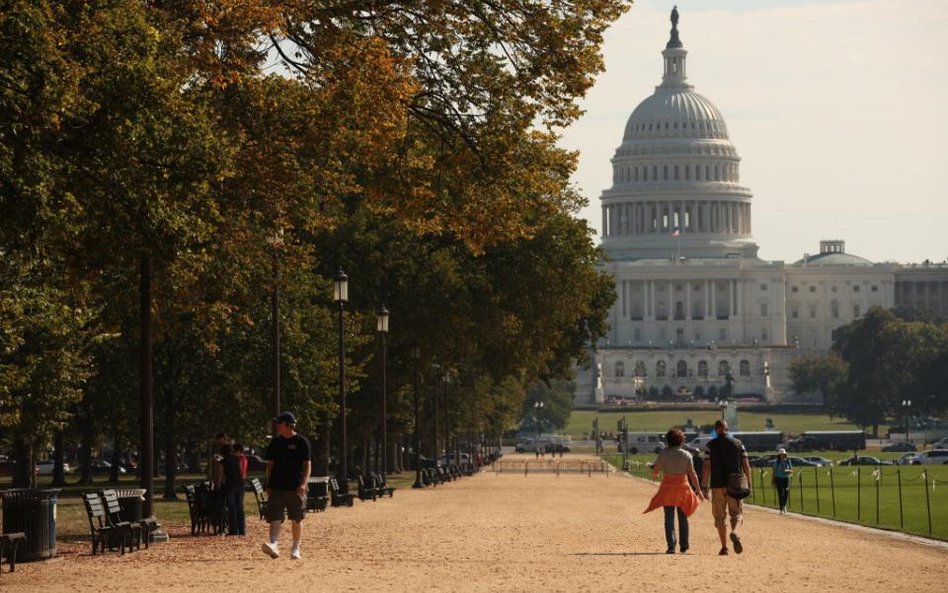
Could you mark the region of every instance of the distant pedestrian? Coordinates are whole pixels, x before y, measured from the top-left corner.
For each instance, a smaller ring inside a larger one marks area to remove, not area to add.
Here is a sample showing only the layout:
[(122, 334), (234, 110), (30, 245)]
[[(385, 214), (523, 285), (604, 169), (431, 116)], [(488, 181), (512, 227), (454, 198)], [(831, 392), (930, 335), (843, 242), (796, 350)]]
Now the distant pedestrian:
[(221, 485), (220, 490), (227, 513), (228, 535), (246, 535), (246, 530), (242, 496), (243, 486), (243, 479), (241, 472), (239, 459), (232, 445), (224, 444), (220, 452), (221, 460), (220, 464), (224, 478)]
[(222, 469), (220, 465), (222, 458), (220, 454), (222, 446), (232, 444), (230, 439), (224, 432), (220, 432), (215, 435), (214, 441), (211, 446), (209, 459), (207, 467), (207, 477), (211, 490), (219, 490), (223, 480), (223, 476)]
[[(689, 550), (689, 530), (688, 517), (692, 515), (698, 507), (703, 494), (697, 495), (696, 491), (700, 492), (698, 478), (693, 466), (692, 455), (682, 448), (684, 433), (679, 429), (675, 428), (668, 431), (666, 435), (667, 448), (660, 451), (653, 466), (653, 477), (657, 477), (659, 473), (663, 474), (662, 481), (657, 492), (643, 514), (662, 506), (664, 510), (664, 518), (667, 554), (674, 554), (677, 543), (682, 554)], [(677, 514), (680, 537), (676, 541), (675, 530), (675, 518)]]
[(727, 555), (727, 525), (724, 518), (729, 515), (731, 529), (730, 538), (735, 552), (739, 554), (743, 552), (743, 545), (737, 531), (743, 521), (743, 513), (742, 500), (728, 496), (726, 487), (729, 474), (745, 473), (749, 485), (752, 485), (751, 472), (744, 445), (728, 433), (728, 423), (723, 420), (717, 420), (714, 425), (716, 436), (707, 444), (701, 482), (706, 495), (710, 479), (712, 511), (716, 528), (718, 532), (721, 545), (719, 555)]
[(777, 458), (773, 464), (773, 474), (772, 483), (777, 491), (780, 511), (781, 514), (787, 514), (788, 510), (790, 483), (793, 471), (792, 464), (788, 458), (785, 448), (779, 448), (777, 454)]
[(311, 467), (310, 445), (307, 439), (296, 432), (296, 418), (291, 412), (283, 412), (274, 419), (278, 434), (271, 441), (266, 451), (266, 490), (268, 497), (265, 513), (266, 520), (270, 523), (269, 542), (262, 545), (262, 550), (272, 558), (279, 558), (278, 541), (284, 517), (288, 516), (292, 523), (292, 546), (290, 559), (300, 560), (301, 521), (303, 521), (307, 490)]

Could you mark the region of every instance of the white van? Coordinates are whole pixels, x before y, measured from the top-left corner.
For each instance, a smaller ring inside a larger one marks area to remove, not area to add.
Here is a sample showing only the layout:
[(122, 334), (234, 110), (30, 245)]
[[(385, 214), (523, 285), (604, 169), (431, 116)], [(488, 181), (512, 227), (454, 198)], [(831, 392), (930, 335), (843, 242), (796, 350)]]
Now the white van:
[[(631, 431), (627, 433), (629, 438), (628, 451), (629, 454), (647, 453), (658, 453), (667, 446), (664, 440), (664, 435), (656, 432), (633, 432)], [(622, 439), (624, 433), (620, 432), (617, 447), (618, 452), (622, 453), (624, 450)]]
[(704, 451), (710, 441), (716, 437), (705, 435), (704, 436), (700, 436), (687, 443), (687, 446), (698, 450), (704, 453)]

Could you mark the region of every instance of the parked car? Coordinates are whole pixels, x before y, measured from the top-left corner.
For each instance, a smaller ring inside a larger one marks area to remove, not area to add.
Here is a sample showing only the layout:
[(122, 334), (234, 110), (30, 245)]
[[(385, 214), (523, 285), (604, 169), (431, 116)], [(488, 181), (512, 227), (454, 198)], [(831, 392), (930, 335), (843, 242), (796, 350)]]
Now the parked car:
[(872, 466), (883, 465), (893, 465), (893, 461), (881, 460), (872, 456), (859, 456), (857, 457), (850, 457), (840, 462), (839, 465), (843, 466), (862, 465), (868, 465)]
[(910, 465), (914, 459), (917, 453), (909, 452), (905, 452), (900, 457), (895, 460), (895, 465)]
[(264, 471), (266, 468), (266, 461), (261, 456), (257, 455), (247, 455), (248, 465), (248, 471)]
[[(44, 460), (36, 463), (37, 473), (40, 475), (52, 475), (56, 463), (52, 460)], [(70, 473), (71, 469), (69, 464), (64, 462), (63, 467), (64, 473)]]
[[(96, 474), (106, 474), (110, 473), (112, 466), (110, 462), (100, 459), (94, 459), (90, 461), (91, 473)], [(78, 473), (82, 473), (85, 464), (80, 464), (74, 469)], [(123, 474), (128, 472), (124, 467), (118, 466), (118, 473)]]
[(809, 467), (820, 467), (820, 464), (808, 460), (804, 458), (792, 456), (788, 458), (792, 467), (796, 468)]
[(898, 442), (894, 442), (882, 447), (881, 450), (883, 452), (913, 452), (917, 451), (917, 447), (913, 444), (905, 441), (900, 441)]
[(802, 458), (813, 463), (820, 467), (829, 466), (833, 466), (833, 461), (827, 458), (818, 456), (808, 456)]
[(912, 465), (930, 464), (937, 465), (948, 465), (948, 449), (934, 449), (932, 450), (924, 451), (916, 454), (911, 461)]

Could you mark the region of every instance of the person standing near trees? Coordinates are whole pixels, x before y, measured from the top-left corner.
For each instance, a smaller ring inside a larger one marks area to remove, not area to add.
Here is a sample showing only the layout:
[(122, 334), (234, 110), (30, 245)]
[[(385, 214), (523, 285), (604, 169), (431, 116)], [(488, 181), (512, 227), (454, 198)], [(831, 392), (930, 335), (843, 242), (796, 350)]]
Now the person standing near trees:
[(224, 444), (220, 450), (222, 472), (224, 477), (220, 488), (222, 497), (227, 511), (228, 535), (245, 535), (245, 520), (242, 495), (243, 487), (243, 479), (241, 472), (239, 457), (232, 445)]
[(735, 552), (739, 554), (743, 552), (743, 545), (737, 531), (743, 521), (741, 500), (728, 495), (727, 490), (728, 475), (742, 472), (746, 475), (748, 484), (752, 484), (750, 467), (745, 448), (741, 442), (728, 434), (728, 423), (723, 420), (717, 420), (714, 425), (716, 436), (706, 446), (706, 457), (703, 467), (701, 483), (706, 494), (710, 484), (713, 517), (721, 544), (719, 555), (728, 555), (727, 540), (727, 526), (724, 518), (729, 515), (731, 531), (730, 538)]
[(772, 482), (778, 494), (779, 506), (781, 514), (787, 514), (789, 498), (790, 481), (793, 471), (791, 463), (784, 448), (779, 448), (777, 454), (777, 458), (773, 464), (773, 475)]
[(273, 559), (279, 558), (278, 541), (285, 515), (292, 521), (292, 546), (290, 558), (294, 560), (300, 559), (301, 522), (305, 515), (305, 507), (308, 482), (311, 470), (311, 460), (310, 445), (307, 439), (296, 432), (296, 417), (290, 412), (283, 412), (274, 418), (278, 434), (271, 441), (266, 450), (266, 492), (268, 496), (265, 512), (265, 519), (270, 523), (269, 542), (264, 542), (261, 549)]

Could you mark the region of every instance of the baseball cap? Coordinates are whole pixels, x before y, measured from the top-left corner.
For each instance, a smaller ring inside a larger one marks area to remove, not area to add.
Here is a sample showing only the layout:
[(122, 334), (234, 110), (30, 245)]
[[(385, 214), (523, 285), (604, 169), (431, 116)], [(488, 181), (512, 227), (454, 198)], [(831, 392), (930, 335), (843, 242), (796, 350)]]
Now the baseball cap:
[(289, 425), (296, 425), (296, 419), (294, 414), (290, 412), (284, 411), (275, 417), (273, 420), (276, 423), (281, 423)]

